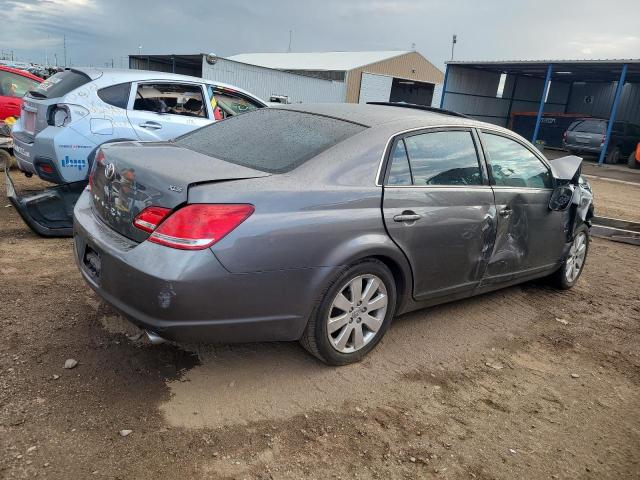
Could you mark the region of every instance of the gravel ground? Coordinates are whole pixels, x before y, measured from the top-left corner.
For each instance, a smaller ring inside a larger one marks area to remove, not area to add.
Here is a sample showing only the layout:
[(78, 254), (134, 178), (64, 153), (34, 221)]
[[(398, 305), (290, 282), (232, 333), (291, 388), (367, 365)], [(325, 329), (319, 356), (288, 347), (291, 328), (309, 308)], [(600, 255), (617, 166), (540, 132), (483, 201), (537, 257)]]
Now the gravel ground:
[[(0, 478), (72, 478), (147, 479), (170, 478), (253, 479), (343, 478), (544, 479), (555, 478), (640, 479), (640, 251), (638, 247), (594, 239), (584, 273), (575, 289), (563, 293), (536, 282), (398, 317), (382, 343), (363, 363), (341, 368), (325, 368), (293, 343), (225, 346), (152, 346), (134, 335), (138, 332), (99, 300), (81, 280), (72, 259), (70, 239), (41, 239), (31, 233), (5, 201), (0, 204), (0, 468)], [(594, 182), (598, 207), (624, 217), (637, 214), (638, 188), (622, 193), (621, 186)], [(63, 368), (69, 358), (79, 363), (72, 369)]]

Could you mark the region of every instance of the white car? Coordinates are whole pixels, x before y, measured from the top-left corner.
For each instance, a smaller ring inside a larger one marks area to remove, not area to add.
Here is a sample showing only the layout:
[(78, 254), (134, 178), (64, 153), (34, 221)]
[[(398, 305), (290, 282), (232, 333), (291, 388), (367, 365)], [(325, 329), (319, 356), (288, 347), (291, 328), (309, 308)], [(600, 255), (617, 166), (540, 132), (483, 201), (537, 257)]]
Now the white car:
[(152, 71), (72, 68), (56, 74), (41, 84), (36, 90), (28, 92), (24, 98), (20, 119), (13, 128), (14, 152), (19, 169), (29, 176), (35, 174), (44, 180), (58, 184), (86, 181), (94, 155), (100, 145), (109, 142), (124, 140), (154, 141), (171, 139), (226, 117), (265, 106), (265, 102), (253, 95), (229, 85), (188, 76)]

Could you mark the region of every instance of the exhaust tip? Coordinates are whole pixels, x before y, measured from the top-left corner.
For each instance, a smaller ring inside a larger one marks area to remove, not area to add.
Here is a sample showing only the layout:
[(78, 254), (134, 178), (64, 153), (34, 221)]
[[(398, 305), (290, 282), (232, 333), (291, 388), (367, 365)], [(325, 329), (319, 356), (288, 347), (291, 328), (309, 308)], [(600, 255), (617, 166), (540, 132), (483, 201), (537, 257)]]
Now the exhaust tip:
[(154, 332), (146, 330), (145, 331), (145, 332), (149, 341), (154, 345), (158, 345), (166, 342), (168, 341), (164, 339)]

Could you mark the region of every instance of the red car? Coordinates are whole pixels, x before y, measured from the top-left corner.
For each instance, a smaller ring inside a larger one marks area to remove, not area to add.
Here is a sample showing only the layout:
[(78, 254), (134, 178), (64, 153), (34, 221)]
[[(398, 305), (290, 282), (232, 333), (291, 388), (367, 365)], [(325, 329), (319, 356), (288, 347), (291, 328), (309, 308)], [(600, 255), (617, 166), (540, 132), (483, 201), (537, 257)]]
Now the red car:
[(36, 88), (39, 83), (43, 82), (43, 79), (24, 71), (0, 65), (0, 121), (8, 117), (19, 117), (22, 104), (22, 98), (27, 92)]

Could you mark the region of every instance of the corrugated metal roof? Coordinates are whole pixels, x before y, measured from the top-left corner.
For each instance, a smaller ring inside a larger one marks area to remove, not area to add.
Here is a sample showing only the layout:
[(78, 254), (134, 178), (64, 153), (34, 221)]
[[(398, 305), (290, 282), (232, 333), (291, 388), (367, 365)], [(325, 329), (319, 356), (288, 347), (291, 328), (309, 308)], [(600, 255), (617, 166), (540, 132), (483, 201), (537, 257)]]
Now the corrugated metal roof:
[(640, 59), (567, 59), (561, 60), (555, 59), (542, 59), (540, 60), (505, 60), (483, 61), (447, 61), (446, 64), (455, 65), (504, 65), (537, 64), (589, 64), (619, 64), (640, 63)]
[(346, 71), (406, 54), (411, 51), (368, 51), (366, 52), (333, 52), (289, 53), (252, 53), (242, 54), (226, 57), (230, 60), (280, 70), (305, 70), (328, 71)]

